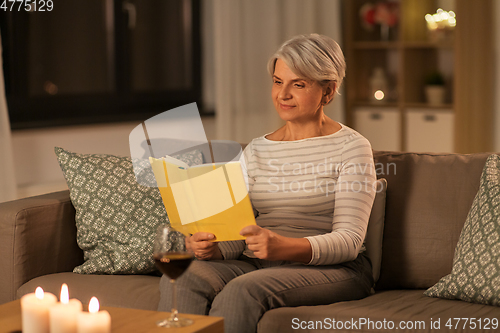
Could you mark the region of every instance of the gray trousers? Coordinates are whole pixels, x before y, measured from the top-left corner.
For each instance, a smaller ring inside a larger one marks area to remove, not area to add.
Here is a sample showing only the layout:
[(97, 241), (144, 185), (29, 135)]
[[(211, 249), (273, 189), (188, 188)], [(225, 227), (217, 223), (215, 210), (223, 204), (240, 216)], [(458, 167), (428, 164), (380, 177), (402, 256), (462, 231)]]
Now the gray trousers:
[[(328, 266), (309, 266), (297, 263), (254, 259), (243, 256), (236, 260), (194, 261), (186, 272), (176, 280), (177, 292), (177, 307), (180, 313), (218, 316), (224, 317), (225, 333), (235, 333), (256, 332), (258, 322), (265, 312), (273, 308), (328, 304), (341, 301), (360, 299), (369, 295), (373, 282), (370, 261), (361, 253), (354, 261)], [(164, 275), (160, 283), (161, 296), (158, 311), (171, 311), (172, 292), (169, 278)]]

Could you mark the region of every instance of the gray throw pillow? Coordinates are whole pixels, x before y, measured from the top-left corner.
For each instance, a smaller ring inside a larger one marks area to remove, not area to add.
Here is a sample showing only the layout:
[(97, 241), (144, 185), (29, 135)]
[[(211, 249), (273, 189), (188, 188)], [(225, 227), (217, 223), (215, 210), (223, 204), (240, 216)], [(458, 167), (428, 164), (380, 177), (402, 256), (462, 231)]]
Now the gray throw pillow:
[[(152, 245), (157, 225), (169, 222), (159, 191), (156, 187), (147, 187), (139, 184), (136, 180), (130, 158), (101, 154), (78, 154), (56, 147), (55, 152), (70, 191), (70, 197), (76, 211), (77, 243), (84, 253), (84, 263), (74, 268), (74, 273), (99, 274), (126, 274), (149, 273), (156, 270), (152, 258)], [(201, 151), (191, 152), (176, 157), (191, 165), (204, 163)]]
[(450, 299), (458, 299), (470, 302), (500, 306), (500, 157), (496, 155), (490, 155), (487, 160), (482, 173), (479, 190), (474, 200), (466, 220), (455, 250), (452, 271), (424, 293), (428, 296)]

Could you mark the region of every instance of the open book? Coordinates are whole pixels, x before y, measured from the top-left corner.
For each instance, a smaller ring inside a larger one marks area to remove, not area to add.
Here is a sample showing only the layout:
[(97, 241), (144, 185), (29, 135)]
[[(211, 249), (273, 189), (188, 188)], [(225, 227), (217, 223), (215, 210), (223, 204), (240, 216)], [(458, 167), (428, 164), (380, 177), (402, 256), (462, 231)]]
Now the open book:
[(149, 158), (171, 225), (177, 230), (184, 233), (208, 232), (213, 233), (216, 237), (215, 241), (224, 241), (246, 239), (238, 233), (244, 227), (255, 223), (255, 219), (241, 168), (240, 162), (232, 162), (216, 164), (211, 163), (189, 167), (186, 163), (169, 156), (157, 159), (152, 157)]

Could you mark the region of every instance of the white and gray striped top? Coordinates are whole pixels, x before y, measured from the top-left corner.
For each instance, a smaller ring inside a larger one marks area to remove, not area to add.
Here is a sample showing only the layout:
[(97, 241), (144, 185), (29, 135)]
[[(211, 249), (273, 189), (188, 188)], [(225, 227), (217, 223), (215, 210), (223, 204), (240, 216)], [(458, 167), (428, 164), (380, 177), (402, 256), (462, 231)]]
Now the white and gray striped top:
[[(264, 136), (254, 139), (245, 149), (241, 158), (244, 175), (248, 177), (248, 185), (251, 202), (258, 213), (256, 220), (258, 225), (287, 237), (306, 237), (312, 246), (312, 258), (309, 265), (329, 265), (354, 260), (364, 248), (363, 243), (375, 194), (374, 183), (376, 177), (371, 147), (367, 139), (352, 129), (342, 124), (342, 129), (333, 134), (293, 141), (271, 141)], [(242, 253), (252, 257), (252, 252), (245, 248), (244, 240), (233, 242), (221, 242), (219, 246), (225, 259), (235, 259)]]

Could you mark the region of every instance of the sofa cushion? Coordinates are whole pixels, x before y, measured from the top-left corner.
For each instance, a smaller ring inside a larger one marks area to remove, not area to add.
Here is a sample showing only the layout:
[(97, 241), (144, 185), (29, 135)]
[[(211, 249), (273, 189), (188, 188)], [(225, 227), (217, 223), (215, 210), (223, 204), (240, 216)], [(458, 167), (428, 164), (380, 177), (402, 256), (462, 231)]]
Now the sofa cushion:
[[(159, 224), (168, 222), (164, 206), (161, 197), (157, 188), (140, 185), (136, 180), (130, 158), (110, 155), (80, 154), (69, 152), (61, 148), (54, 148), (69, 188), (71, 200), (76, 210), (77, 243), (84, 252), (85, 262), (73, 270), (77, 273), (95, 273), (118, 274), (147, 273), (154, 271), (155, 267), (152, 258), (152, 244), (156, 228)], [(195, 155), (190, 153), (176, 157), (191, 165), (202, 163), (202, 155), (200, 151)]]
[(500, 305), (500, 157), (496, 155), (491, 155), (486, 162), (481, 178), (480, 187), (469, 213), (456, 248), (452, 271), (435, 285), (426, 291), (426, 296), (438, 297), (450, 299), (458, 299), (481, 304)]
[(101, 306), (123, 307), (157, 311), (157, 308), (160, 296), (159, 291), (159, 285), (160, 277), (149, 275), (86, 275), (67, 272), (42, 276), (31, 280), (20, 287), (17, 292), (17, 299), (26, 294), (34, 292), (35, 288), (40, 286), (47, 291), (59, 296), (62, 283), (66, 283), (68, 286), (70, 297), (78, 299), (84, 304), (85, 310), (92, 296), (97, 296)]
[[(265, 313), (258, 324), (258, 332), (264, 333), (271, 332), (278, 332), (282, 333), (302, 331), (313, 332), (397, 332), (434, 332), (438, 331), (485, 332), (493, 332), (500, 328), (500, 307), (476, 304), (455, 300), (447, 300), (427, 297), (423, 295), (423, 290), (393, 290), (379, 292), (366, 298), (359, 300), (340, 302), (328, 305), (292, 307), (285, 307), (271, 310)], [(466, 324), (464, 318), (475, 318), (475, 329), (469, 320)], [(333, 324), (333, 318), (338, 328), (343, 325), (342, 329), (332, 329), (327, 326)], [(398, 329), (400, 324), (407, 325), (405, 329)], [(357, 322), (357, 328), (352, 326), (352, 322)], [(312, 327), (318, 328), (323, 325), (322, 329), (313, 330)], [(481, 330), (477, 321), (481, 319)], [(298, 325), (309, 329), (301, 330)], [(361, 326), (358, 324), (364, 320), (365, 324)], [(441, 330), (436, 329), (439, 322)], [(431, 328), (431, 319), (435, 326)], [(463, 330), (463, 324), (469, 325)], [(461, 318), (458, 323), (454, 318)], [(393, 322), (395, 329), (390, 329)]]
[(378, 177), (387, 179), (388, 186), (387, 191), (383, 246), (383, 253), (380, 277), (375, 289), (428, 289), (451, 271), (455, 247), (475, 195), (478, 191), (480, 175), (486, 159), (491, 154), (473, 154), (469, 155), (386, 152), (375, 151), (374, 155)]
[(387, 183), (385, 179), (379, 179), (376, 183), (376, 194), (370, 216), (365, 240), (366, 254), (370, 259), (372, 264), (372, 270), (374, 282), (377, 282), (379, 277), (382, 257), (382, 247), (385, 212), (385, 207)]

